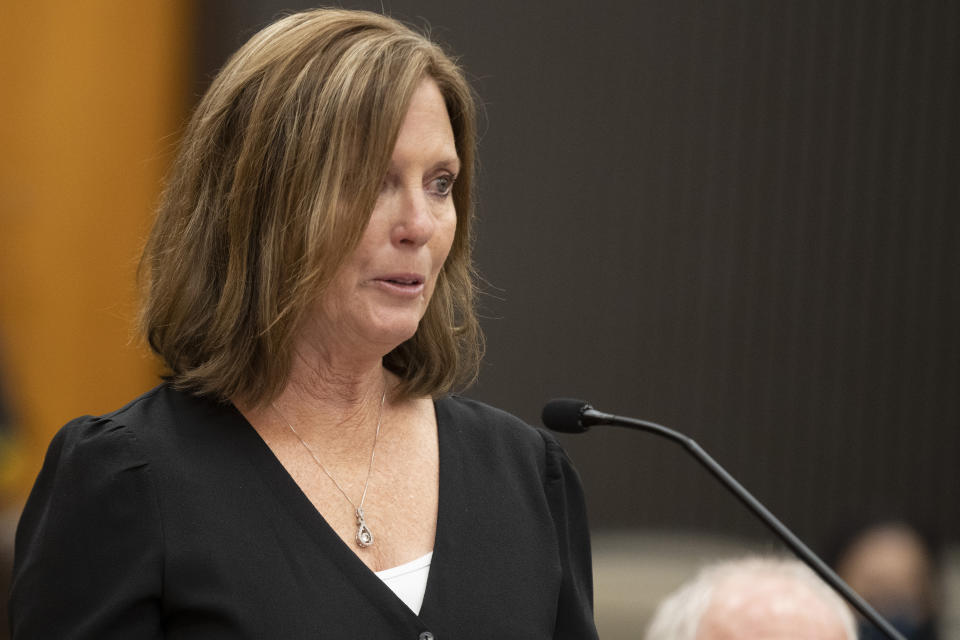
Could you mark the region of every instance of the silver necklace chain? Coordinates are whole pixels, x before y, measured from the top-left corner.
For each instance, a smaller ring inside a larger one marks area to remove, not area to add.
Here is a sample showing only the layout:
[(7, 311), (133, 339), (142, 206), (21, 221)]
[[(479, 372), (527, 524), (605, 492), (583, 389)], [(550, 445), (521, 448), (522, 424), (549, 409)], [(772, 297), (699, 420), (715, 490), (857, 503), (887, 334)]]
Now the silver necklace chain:
[(359, 504), (353, 502), (347, 493), (336, 479), (327, 469), (313, 449), (308, 445), (292, 425), (272, 402), (270, 406), (283, 421), (319, 467), (323, 471), (354, 509), (358, 527), (356, 535), (357, 545), (363, 548), (371, 546), (375, 540), (373, 534), (365, 522), (363, 507), (368, 487), (375, 456), (375, 452), (382, 424), (382, 414), (386, 392), (386, 380), (384, 386), (379, 407), (377, 425), (362, 493)]

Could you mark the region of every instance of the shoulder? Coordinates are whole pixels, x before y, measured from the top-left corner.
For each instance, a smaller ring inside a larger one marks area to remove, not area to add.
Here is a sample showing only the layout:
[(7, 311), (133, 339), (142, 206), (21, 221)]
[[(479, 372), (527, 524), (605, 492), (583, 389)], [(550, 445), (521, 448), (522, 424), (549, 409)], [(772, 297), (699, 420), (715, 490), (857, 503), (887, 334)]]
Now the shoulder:
[(43, 466), (35, 484), (33, 494), (40, 494), (46, 489), (56, 494), (69, 494), (78, 500), (81, 496), (97, 496), (117, 486), (124, 478), (131, 477), (128, 472), (149, 467), (149, 457), (142, 443), (142, 429), (130, 428), (130, 423), (141, 427), (149, 421), (127, 421), (126, 417), (143, 412), (144, 405), (150, 403), (162, 388), (158, 387), (113, 412), (98, 416), (86, 415), (71, 420), (58, 430), (48, 447)]
[(535, 460), (540, 467), (550, 472), (557, 462), (558, 456), (565, 458), (565, 454), (553, 435), (541, 428), (534, 427), (510, 413), (482, 402), (456, 395), (449, 395), (435, 401), (439, 427), (447, 432), (454, 431), (475, 451), (486, 451), (497, 457), (522, 457)]
[(235, 432), (245, 424), (243, 417), (231, 404), (204, 397), (196, 396), (188, 392), (176, 389), (166, 384), (161, 384), (133, 400), (124, 406), (97, 418), (128, 431), (149, 450), (157, 452), (167, 451), (173, 455), (180, 455), (185, 450), (193, 450), (206, 444), (212, 444)]
[(86, 474), (109, 474), (139, 466), (150, 466), (157, 471), (182, 464), (193, 458), (206, 456), (224, 441), (224, 433), (234, 433), (238, 423), (243, 424), (242, 416), (230, 405), (224, 405), (161, 385), (138, 397), (117, 410), (98, 416), (83, 416), (70, 421), (57, 432), (48, 449), (45, 466), (63, 472), (73, 468)]
[(504, 437), (513, 440), (524, 441), (541, 446), (545, 439), (553, 437), (542, 429), (536, 428), (510, 413), (477, 400), (471, 399), (456, 395), (448, 395), (435, 401), (438, 418), (446, 418), (459, 429), (481, 432), (492, 437)]
[(107, 419), (94, 416), (84, 416), (70, 421), (58, 431), (51, 442), (31, 495), (35, 498), (46, 492), (55, 496), (59, 495), (71, 501), (81, 500), (85, 497), (109, 494), (131, 472), (147, 467), (148, 462), (132, 433)]
[(175, 431), (181, 428), (190, 428), (199, 423), (208, 423), (224, 416), (237, 416), (231, 405), (223, 404), (208, 398), (195, 396), (187, 392), (173, 388), (166, 384), (161, 384), (114, 411), (103, 415), (102, 419), (127, 426), (141, 434), (149, 430)]

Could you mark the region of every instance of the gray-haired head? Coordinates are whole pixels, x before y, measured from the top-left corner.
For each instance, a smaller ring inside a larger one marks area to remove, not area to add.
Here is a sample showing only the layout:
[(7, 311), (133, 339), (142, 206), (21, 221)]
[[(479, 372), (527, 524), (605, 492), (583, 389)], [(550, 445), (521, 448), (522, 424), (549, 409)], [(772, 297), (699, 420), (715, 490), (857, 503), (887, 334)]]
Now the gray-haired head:
[(646, 640), (721, 640), (759, 636), (776, 638), (780, 629), (789, 630), (789, 637), (809, 637), (824, 640), (857, 640), (853, 616), (843, 601), (824, 582), (802, 563), (791, 559), (748, 557), (709, 565), (661, 602), (647, 631)]

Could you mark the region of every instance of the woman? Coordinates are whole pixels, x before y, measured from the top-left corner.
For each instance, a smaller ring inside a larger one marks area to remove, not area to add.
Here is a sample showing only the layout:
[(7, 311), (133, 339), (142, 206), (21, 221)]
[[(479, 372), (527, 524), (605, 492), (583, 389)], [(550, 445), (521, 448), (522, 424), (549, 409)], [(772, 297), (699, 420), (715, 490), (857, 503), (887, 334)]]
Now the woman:
[(490, 407), (444, 393), (475, 375), (481, 339), (472, 308), (470, 225), (475, 122), (470, 92), (457, 66), (432, 43), (390, 19), (368, 13), (322, 10), (288, 16), (254, 36), (221, 71), (192, 118), (144, 256), (144, 332), (171, 372), (167, 382), (110, 415), (76, 419), (57, 434), (20, 522), (11, 610), (14, 636), (90, 638), (593, 638), (590, 556), (581, 487), (566, 457), (552, 437)]

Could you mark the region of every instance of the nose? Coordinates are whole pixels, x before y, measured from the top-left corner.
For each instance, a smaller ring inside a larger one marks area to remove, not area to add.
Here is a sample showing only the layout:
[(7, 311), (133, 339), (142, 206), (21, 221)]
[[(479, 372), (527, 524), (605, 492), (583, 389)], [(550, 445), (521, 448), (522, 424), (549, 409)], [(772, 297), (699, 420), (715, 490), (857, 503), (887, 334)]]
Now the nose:
[(427, 243), (434, 233), (436, 221), (430, 207), (429, 196), (419, 188), (403, 189), (403, 195), (400, 196), (391, 231), (391, 238), (394, 244), (418, 247)]

